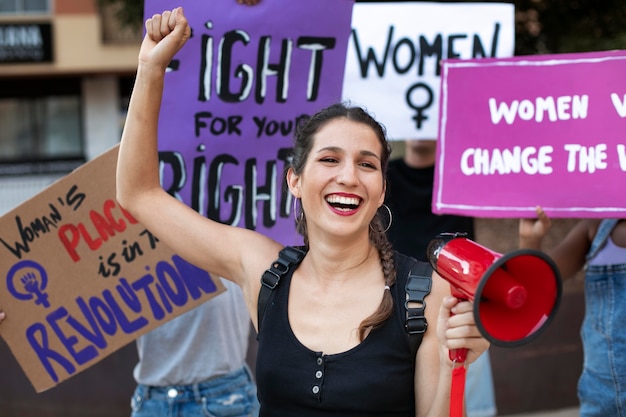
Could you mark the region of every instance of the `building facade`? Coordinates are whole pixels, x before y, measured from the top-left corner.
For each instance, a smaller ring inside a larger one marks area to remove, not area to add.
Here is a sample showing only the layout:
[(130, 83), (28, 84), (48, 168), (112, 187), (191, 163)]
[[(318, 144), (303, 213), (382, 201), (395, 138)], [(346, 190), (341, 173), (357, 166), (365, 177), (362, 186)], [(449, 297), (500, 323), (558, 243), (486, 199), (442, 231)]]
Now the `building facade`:
[(128, 96), (132, 85), (142, 30), (121, 27), (115, 22), (113, 9), (99, 7), (97, 0), (1, 0), (0, 8), (0, 216), (8, 212), (81, 164), (99, 155), (119, 141)]
[[(0, 215), (12, 215), (11, 211), (55, 181), (119, 142), (128, 98), (134, 77), (141, 38), (141, 28), (131, 29), (119, 27), (114, 19), (115, 9), (99, 7), (97, 0), (0, 0)], [(0, 338), (0, 366), (3, 370), (0, 380), (0, 416), (64, 415), (69, 417), (91, 415), (130, 416), (130, 399), (134, 386), (132, 368), (137, 360), (135, 346), (131, 344), (60, 387), (37, 395), (5, 344)]]

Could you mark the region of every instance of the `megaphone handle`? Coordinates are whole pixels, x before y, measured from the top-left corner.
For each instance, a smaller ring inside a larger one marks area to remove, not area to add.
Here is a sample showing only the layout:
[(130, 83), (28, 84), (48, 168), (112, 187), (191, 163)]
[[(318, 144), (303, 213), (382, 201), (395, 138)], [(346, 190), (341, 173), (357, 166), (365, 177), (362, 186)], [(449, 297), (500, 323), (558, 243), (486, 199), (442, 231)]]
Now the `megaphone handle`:
[[(449, 359), (454, 362), (458, 364), (464, 364), (467, 358), (467, 354), (468, 350), (464, 348), (459, 349), (453, 349), (449, 350)], [(451, 285), (451, 295), (452, 295), (461, 301), (465, 301), (467, 300), (466, 296), (456, 289), (455, 286)], [(450, 315), (454, 315), (453, 313)]]
[(451, 349), (449, 352), (449, 356), (450, 360), (458, 364), (462, 364), (466, 361), (468, 349), (462, 348), (460, 349)]
[(465, 363), (467, 357), (468, 349), (464, 348), (458, 349), (449, 349), (449, 359), (453, 362), (454, 366), (452, 373), (450, 404), (450, 417), (462, 417), (464, 408), (464, 395), (466, 374)]
[(463, 417), (464, 415), (465, 388), (466, 370), (463, 364), (455, 367), (452, 372), (452, 377), (450, 397), (450, 417)]
[[(450, 417), (462, 417), (464, 408), (464, 397), (466, 373), (465, 366), (465, 362), (467, 358), (468, 349), (464, 348), (458, 349), (449, 349), (449, 358), (454, 364), (454, 368), (452, 372), (451, 392), (450, 401)], [(452, 287), (452, 295), (461, 300), (466, 300), (466, 298)]]

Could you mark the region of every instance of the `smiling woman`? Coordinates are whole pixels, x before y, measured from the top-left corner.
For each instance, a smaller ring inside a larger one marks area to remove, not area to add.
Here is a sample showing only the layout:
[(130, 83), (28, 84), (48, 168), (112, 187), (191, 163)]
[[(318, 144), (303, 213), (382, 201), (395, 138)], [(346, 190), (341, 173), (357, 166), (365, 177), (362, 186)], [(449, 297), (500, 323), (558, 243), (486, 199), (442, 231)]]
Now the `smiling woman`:
[(117, 176), (117, 198), (121, 205), (177, 254), (196, 266), (240, 285), (251, 319), (258, 331), (257, 384), (262, 416), (372, 416), (448, 416), (452, 363), (447, 349), (468, 348), (468, 364), (489, 347), (474, 324), (471, 302), (458, 300), (449, 296), (449, 285), (436, 274), (426, 278), (430, 286), (425, 315), (432, 329), (424, 333), (415, 357), (405, 330), (405, 288), (402, 284), (417, 261), (394, 251), (386, 237), (378, 214), (386, 192), (386, 166), (391, 152), (382, 126), (361, 108), (338, 104), (322, 109), (298, 127), (286, 175), (289, 191), (300, 200), (297, 229), (304, 236), (303, 258), (289, 267), (266, 305), (261, 328), (256, 324), (262, 274), (282, 263), (278, 256), (285, 246), (264, 234), (211, 220), (166, 193), (160, 185), (157, 138), (164, 77), (169, 62), (190, 37), (190, 29), (181, 7), (147, 19), (145, 38), (140, 51), (137, 77), (120, 146)]
[[(295, 197), (302, 199), (303, 213), (308, 213), (313, 221), (321, 227), (335, 222), (336, 226), (333, 230), (338, 232), (341, 227), (348, 227), (344, 217), (348, 216), (366, 232), (368, 224), (373, 217), (375, 222), (379, 222), (376, 212), (383, 202), (385, 190), (384, 181), (386, 165), (391, 151), (382, 127), (360, 108), (347, 108), (341, 105), (336, 105), (328, 108), (314, 116), (301, 128), (296, 137), (295, 149), (290, 168), (287, 174), (287, 181)], [(309, 190), (324, 197), (324, 206), (318, 208), (316, 204), (319, 199), (302, 195), (304, 190)], [(298, 225), (299, 231), (305, 236), (307, 217), (303, 216)], [(310, 177), (308, 185), (315, 184), (317, 187), (302, 187), (303, 176)], [(339, 147), (337, 138), (346, 137), (345, 144)], [(328, 212), (330, 206), (332, 213)]]

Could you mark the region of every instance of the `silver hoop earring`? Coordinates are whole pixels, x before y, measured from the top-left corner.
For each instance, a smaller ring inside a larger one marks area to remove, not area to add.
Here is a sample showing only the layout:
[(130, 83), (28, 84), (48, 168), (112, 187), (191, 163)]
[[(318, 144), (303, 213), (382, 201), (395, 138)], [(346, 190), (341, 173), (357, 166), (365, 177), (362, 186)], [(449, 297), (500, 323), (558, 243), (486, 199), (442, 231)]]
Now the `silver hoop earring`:
[[(383, 207), (387, 210), (389, 218), (389, 222), (387, 226), (384, 230), (378, 232), (381, 233), (386, 233), (390, 228), (391, 227), (393, 218), (392, 213), (390, 209), (387, 205), (383, 203), (382, 207)], [(371, 224), (370, 223), (370, 229), (373, 231), (377, 231), (372, 228)]]
[(294, 219), (297, 225), (302, 221), (304, 213), (302, 212), (304, 211), (300, 211), (299, 216), (297, 213), (297, 202), (298, 198), (294, 197), (293, 201), (292, 208)]
[(383, 231), (382, 233), (386, 233), (390, 228), (392, 224), (393, 218), (391, 210), (387, 205), (383, 203), (383, 207), (385, 207), (388, 213), (389, 217), (389, 222), (387, 226)]

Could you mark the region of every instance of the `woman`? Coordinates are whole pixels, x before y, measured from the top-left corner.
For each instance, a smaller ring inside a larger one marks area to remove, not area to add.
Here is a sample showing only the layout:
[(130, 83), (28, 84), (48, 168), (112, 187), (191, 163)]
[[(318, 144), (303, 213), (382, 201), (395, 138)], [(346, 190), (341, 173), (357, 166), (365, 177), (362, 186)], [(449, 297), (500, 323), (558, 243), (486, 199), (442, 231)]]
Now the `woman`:
[[(626, 337), (623, 326), (626, 315), (626, 306), (623, 299), (626, 294), (626, 219), (581, 219), (553, 249), (548, 252), (560, 270), (563, 279), (570, 279), (584, 268), (585, 274), (585, 314), (581, 330), (584, 357), (583, 370), (578, 382), (578, 393), (581, 417), (626, 416), (626, 360), (623, 353), (626, 346)], [(536, 208), (537, 219), (521, 219), (519, 227), (519, 243), (521, 248), (541, 249), (542, 241), (551, 226), (551, 220), (540, 206)]]
[[(281, 284), (276, 297), (285, 296), (284, 311), (277, 307), (266, 314), (259, 335), (257, 382), (262, 416), (374, 415), (421, 416), (448, 416), (452, 363), (448, 358), (448, 349), (467, 348), (469, 364), (488, 347), (488, 342), (480, 336), (473, 319), (471, 303), (459, 301), (449, 295), (449, 286), (436, 273), (432, 278), (432, 289), (427, 299), (426, 317), (432, 328), (425, 333), (415, 360), (415, 371), (407, 342), (398, 346), (385, 337), (406, 337), (400, 322), (392, 319), (404, 293), (394, 286), (397, 268), (402, 270), (409, 259), (393, 253), (377, 214), (385, 195), (385, 171), (390, 152), (382, 127), (362, 110), (336, 105), (317, 114), (300, 130), (295, 146), (295, 154), (286, 178), (290, 191), (299, 202), (298, 227), (305, 239), (306, 255), (294, 271)], [(283, 245), (260, 233), (211, 221), (169, 195), (160, 187), (157, 154), (157, 127), (166, 66), (190, 36), (190, 29), (181, 7), (146, 19), (146, 34), (141, 47), (136, 81), (120, 146), (117, 176), (117, 198), (123, 206), (178, 254), (215, 275), (224, 277), (237, 283), (242, 289), (253, 324), (257, 327), (257, 304), (262, 275), (277, 257)], [(298, 370), (314, 368), (315, 372), (304, 375)]]

